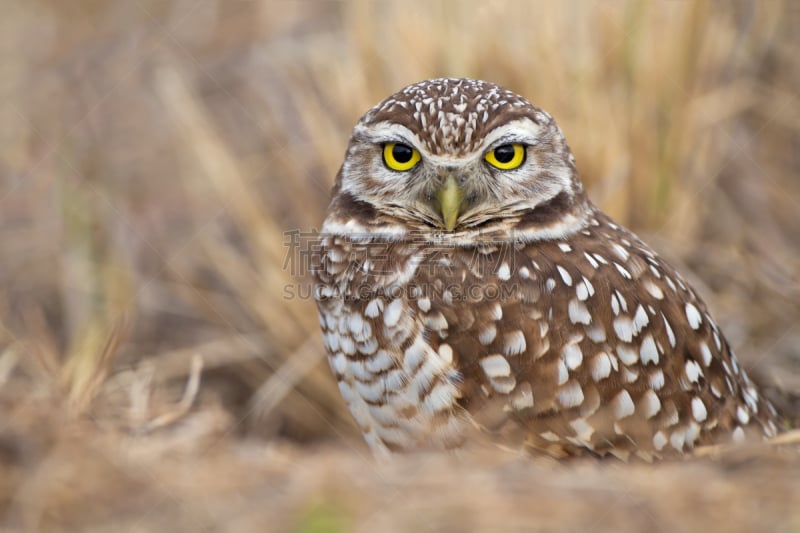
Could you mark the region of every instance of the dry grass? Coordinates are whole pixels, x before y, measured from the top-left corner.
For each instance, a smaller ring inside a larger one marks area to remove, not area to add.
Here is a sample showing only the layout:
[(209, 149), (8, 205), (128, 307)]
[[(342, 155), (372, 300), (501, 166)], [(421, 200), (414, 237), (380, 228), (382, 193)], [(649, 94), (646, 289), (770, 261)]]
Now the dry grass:
[[(650, 528), (797, 529), (799, 497), (790, 488), (800, 473), (796, 448), (756, 450), (744, 459), (708, 458), (656, 468), (584, 463), (570, 467), (477, 455), (482, 468), (471, 472), (445, 458), (408, 458), (386, 471), (370, 465), (324, 362), (313, 301), (295, 296), (309, 278), (286, 267), (285, 231), (318, 226), (352, 125), (369, 106), (407, 83), (438, 75), (488, 78), (528, 96), (556, 117), (570, 142), (592, 198), (683, 268), (708, 301), (738, 353), (796, 418), (800, 407), (785, 391), (800, 392), (800, 159), (800, 36), (800, 9), (792, 2), (643, 1), (563, 2), (188, 1), (72, 2), (11, 0), (0, 18), (0, 506), (7, 527), (28, 530), (110, 529), (115, 521), (130, 530), (200, 529), (335, 531), (353, 528), (518, 529)], [(695, 514), (695, 497), (712, 506), (713, 514)]]

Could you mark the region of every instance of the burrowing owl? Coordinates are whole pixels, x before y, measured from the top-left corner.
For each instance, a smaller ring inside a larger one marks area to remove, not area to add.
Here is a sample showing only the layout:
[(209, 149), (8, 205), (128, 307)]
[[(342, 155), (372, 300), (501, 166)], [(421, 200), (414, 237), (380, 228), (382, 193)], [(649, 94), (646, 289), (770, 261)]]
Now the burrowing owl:
[(688, 451), (697, 444), (743, 438), (748, 431), (770, 436), (777, 431), (778, 414), (747, 376), (700, 298), (680, 275), (631, 232), (613, 222), (586, 198), (570, 150), (553, 118), (518, 95), (491, 83), (464, 79), (439, 79), (412, 84), (369, 110), (354, 128), (323, 227), (315, 290), (325, 345), (341, 392), (370, 447), (377, 455), (423, 447), (458, 448), (477, 427), (505, 443), (560, 456), (589, 453), (627, 458), (632, 453), (647, 460)]

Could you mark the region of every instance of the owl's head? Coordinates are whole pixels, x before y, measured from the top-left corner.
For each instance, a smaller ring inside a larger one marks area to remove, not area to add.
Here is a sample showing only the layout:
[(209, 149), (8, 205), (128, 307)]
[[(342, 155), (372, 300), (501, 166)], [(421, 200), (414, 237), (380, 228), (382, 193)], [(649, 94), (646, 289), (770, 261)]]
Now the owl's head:
[(465, 79), (435, 79), (410, 85), (369, 110), (355, 127), (334, 188), (334, 196), (323, 230), (329, 233), (344, 234), (366, 233), (400, 237), (410, 231), (424, 235), (504, 235), (527, 240), (539, 240), (566, 236), (584, 225), (589, 206), (576, 172), (574, 159), (560, 130), (550, 115), (515, 93), (488, 82)]

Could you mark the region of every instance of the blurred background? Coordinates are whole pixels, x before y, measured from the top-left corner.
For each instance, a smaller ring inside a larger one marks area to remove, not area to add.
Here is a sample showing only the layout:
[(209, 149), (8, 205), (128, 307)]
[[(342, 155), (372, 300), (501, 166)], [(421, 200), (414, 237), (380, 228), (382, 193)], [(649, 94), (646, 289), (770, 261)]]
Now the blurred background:
[[(224, 450), (244, 441), (262, 469), (278, 468), (259, 451), (278, 446), (285, 466), (324, 446), (346, 446), (345, 456), (367, 457), (325, 362), (314, 302), (308, 298), (308, 274), (292, 266), (289, 231), (309, 231), (320, 225), (351, 128), (368, 108), (405, 85), (426, 78), (446, 76), (488, 79), (520, 93), (555, 116), (573, 149), (584, 182), (595, 203), (635, 231), (686, 274), (706, 300), (742, 361), (795, 416), (800, 409), (780, 391), (800, 391), (800, 33), (800, 4), (792, 1), (521, 1), (93, 0), (4, 0), (0, 20), (0, 467), (0, 513), (12, 527), (39, 529), (106, 524), (109, 517), (40, 493), (81, 471), (96, 472), (85, 498), (101, 493), (118, 503), (148, 484), (147, 478), (106, 493), (102, 479), (129, 479), (130, 453), (120, 460), (115, 450), (131, 450), (155, 464), (178, 449), (228, 470)], [(296, 518), (301, 528), (339, 527), (348, 520), (323, 504)], [(74, 467), (100, 449), (109, 462)]]

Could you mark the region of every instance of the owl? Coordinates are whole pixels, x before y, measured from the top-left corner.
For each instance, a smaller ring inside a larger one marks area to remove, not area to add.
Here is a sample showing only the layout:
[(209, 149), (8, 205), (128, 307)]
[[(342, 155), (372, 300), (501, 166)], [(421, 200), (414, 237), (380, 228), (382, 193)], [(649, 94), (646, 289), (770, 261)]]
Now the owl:
[(488, 82), (465, 79), (435, 79), (410, 85), (370, 109), (356, 125), (333, 188), (332, 199), (320, 235), (314, 290), (327, 357), (343, 398), (370, 448), (378, 456), (422, 448), (454, 449), (485, 438), (505, 447), (559, 457), (590, 455), (649, 460), (686, 453), (698, 445), (743, 440), (749, 433), (772, 437), (780, 426), (777, 412), (743, 370), (706, 306), (685, 279), (640, 239), (591, 204), (582, 186), (573, 156), (554, 118), (519, 95)]

